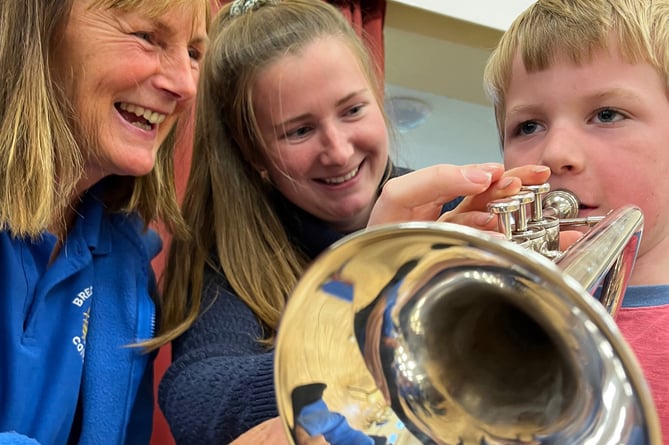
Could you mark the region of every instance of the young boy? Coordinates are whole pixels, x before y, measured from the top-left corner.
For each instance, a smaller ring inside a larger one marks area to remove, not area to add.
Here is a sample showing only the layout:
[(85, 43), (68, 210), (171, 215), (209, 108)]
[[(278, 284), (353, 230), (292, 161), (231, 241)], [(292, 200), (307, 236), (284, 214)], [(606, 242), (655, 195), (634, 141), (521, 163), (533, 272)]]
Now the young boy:
[(636, 354), (651, 388), (665, 440), (669, 437), (669, 197), (669, 0), (539, 0), (519, 16), (502, 38), (486, 67), (485, 85), (493, 100), (506, 168), (527, 164), (542, 164), (551, 168), (551, 189), (565, 188), (574, 192), (582, 202), (580, 216), (602, 215), (625, 204), (635, 204), (643, 210), (645, 217), (644, 234), (630, 284), (617, 317), (618, 326)]

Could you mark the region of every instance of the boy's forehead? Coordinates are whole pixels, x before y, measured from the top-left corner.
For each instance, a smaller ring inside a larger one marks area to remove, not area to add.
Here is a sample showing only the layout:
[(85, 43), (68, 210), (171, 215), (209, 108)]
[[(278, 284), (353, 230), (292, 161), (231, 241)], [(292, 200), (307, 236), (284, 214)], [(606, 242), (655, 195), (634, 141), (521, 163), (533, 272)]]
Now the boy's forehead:
[(579, 45), (558, 38), (554, 39), (549, 43), (547, 42), (539, 49), (531, 44), (527, 45), (518, 44), (514, 53), (511, 66), (515, 66), (517, 59), (521, 61), (525, 69), (529, 72), (541, 71), (550, 68), (556, 64), (570, 64), (577, 66), (590, 63), (595, 59), (602, 56), (608, 56), (619, 57), (627, 63), (647, 63), (654, 65), (650, 59), (650, 55), (638, 51), (638, 47), (631, 43), (623, 40), (612, 30), (604, 41), (583, 42)]
[(546, 107), (553, 103), (575, 103), (586, 104), (614, 99), (629, 106), (654, 100), (658, 97), (666, 97), (667, 87), (664, 74), (651, 63), (643, 60), (631, 60), (615, 48), (602, 48), (577, 61), (565, 53), (556, 53), (548, 65), (542, 68), (529, 69), (523, 60), (520, 53), (516, 54), (510, 67), (510, 73), (505, 94), (504, 107), (507, 113), (516, 110), (526, 111), (528, 105)]
[(557, 66), (563, 67), (568, 66), (579, 67), (585, 65), (602, 56), (612, 56), (621, 57), (629, 62), (633, 62), (625, 57), (624, 53), (620, 51), (617, 45), (608, 47), (602, 47), (594, 46), (590, 48), (575, 49), (565, 46), (560, 46), (560, 44), (556, 44), (539, 57), (534, 57), (532, 53), (525, 52), (521, 49), (516, 50), (513, 56), (510, 66), (512, 75), (520, 70), (530, 73), (548, 70)]

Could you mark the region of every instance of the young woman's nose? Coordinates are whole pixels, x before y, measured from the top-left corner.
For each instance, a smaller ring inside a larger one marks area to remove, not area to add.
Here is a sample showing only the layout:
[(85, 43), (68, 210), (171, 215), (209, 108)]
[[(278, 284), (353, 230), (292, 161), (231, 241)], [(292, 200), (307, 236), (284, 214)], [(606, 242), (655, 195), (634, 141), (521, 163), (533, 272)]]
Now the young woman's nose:
[(347, 134), (335, 124), (328, 124), (323, 126), (321, 138), (322, 152), (320, 158), (321, 162), (325, 165), (346, 165), (353, 154), (354, 150)]

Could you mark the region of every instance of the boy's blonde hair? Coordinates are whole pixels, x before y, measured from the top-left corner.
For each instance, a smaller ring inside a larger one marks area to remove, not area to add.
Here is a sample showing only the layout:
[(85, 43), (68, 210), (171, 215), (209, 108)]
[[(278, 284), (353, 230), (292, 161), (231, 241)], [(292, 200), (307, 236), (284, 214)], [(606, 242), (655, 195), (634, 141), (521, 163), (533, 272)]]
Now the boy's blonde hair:
[(520, 56), (527, 71), (532, 72), (546, 69), (559, 57), (567, 57), (577, 64), (589, 60), (593, 52), (607, 48), (613, 39), (625, 59), (631, 63), (644, 61), (654, 66), (664, 78), (669, 92), (669, 0), (538, 0), (521, 14), (504, 34), (488, 61), (484, 74), (484, 86), (493, 103), (498, 130), (502, 145), (504, 140), (505, 98), (510, 82), (513, 61), (516, 56)]

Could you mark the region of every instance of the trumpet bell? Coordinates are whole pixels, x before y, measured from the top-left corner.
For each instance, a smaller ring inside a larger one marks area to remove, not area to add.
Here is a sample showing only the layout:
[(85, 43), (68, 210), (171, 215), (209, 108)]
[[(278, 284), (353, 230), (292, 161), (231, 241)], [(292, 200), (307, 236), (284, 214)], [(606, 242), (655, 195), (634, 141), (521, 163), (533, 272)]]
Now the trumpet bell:
[[(650, 393), (637, 361), (605, 308), (578, 281), (542, 255), (471, 228), (445, 223), (405, 223), (373, 228), (349, 236), (332, 246), (307, 270), (290, 299), (283, 316), (276, 343), (275, 382), (279, 412), (292, 443), (299, 444), (300, 433), (310, 435), (324, 433), (313, 426), (313, 411), (304, 412), (304, 389), (320, 388), (306, 401), (318, 401), (331, 415), (340, 416), (345, 427), (374, 443), (411, 444), (619, 444), (642, 443), (661, 444), (659, 424)], [(349, 436), (341, 442), (329, 437), (330, 444), (353, 443)]]

